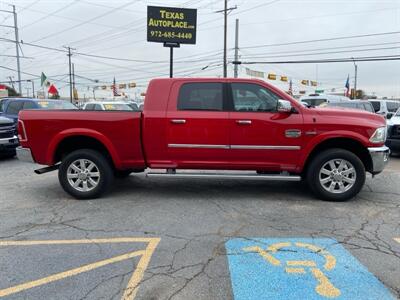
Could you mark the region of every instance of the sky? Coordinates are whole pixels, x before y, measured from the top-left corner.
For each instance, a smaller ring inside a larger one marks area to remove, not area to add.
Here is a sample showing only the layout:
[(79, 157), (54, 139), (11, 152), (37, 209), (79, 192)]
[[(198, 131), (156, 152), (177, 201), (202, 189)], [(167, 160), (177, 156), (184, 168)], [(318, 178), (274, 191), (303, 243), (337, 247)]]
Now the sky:
[[(74, 48), (72, 58), (75, 67), (76, 85), (80, 97), (93, 97), (93, 88), (102, 85), (111, 85), (114, 77), (117, 83), (136, 82), (137, 88), (124, 91), (129, 95), (136, 96), (145, 91), (149, 80), (156, 77), (169, 77), (169, 49), (158, 43), (146, 42), (147, 5), (192, 8), (197, 8), (197, 45), (183, 45), (174, 51), (174, 77), (213, 77), (222, 76), (223, 40), (223, 15), (217, 11), (223, 9), (224, 0), (149, 1), (141, 0), (110, 0), (106, 1), (84, 0), (0, 0), (0, 10), (12, 10), (11, 4), (16, 6), (22, 54), (21, 63), (22, 79), (33, 79), (37, 91), (40, 87), (39, 75), (44, 72), (60, 91), (61, 96), (69, 96), (68, 73), (68, 58), (64, 52), (30, 46), (31, 44), (63, 50), (66, 45)], [(228, 0), (228, 7), (233, 8), (228, 17), (228, 61), (234, 60), (235, 19), (239, 19), (239, 60), (243, 62), (282, 61), (400, 55), (400, 0), (235, 0)], [(301, 85), (301, 79), (318, 81), (318, 90), (342, 92), (348, 75), (354, 85), (354, 62), (301, 64), (242, 64), (239, 68), (239, 77), (248, 77), (246, 69), (286, 76), (293, 81), (293, 90), (312, 92), (314, 88)], [(400, 60), (395, 61), (357, 62), (358, 71), (357, 88), (380, 97), (400, 97)], [(12, 13), (0, 12), (0, 82), (9, 81), (9, 76), (17, 80), (15, 52), (15, 44), (8, 40), (15, 39), (13, 27)], [(31, 82), (22, 82), (22, 94), (32, 93)], [(285, 90), (289, 83), (264, 79)], [(109, 96), (112, 92), (94, 89), (96, 96)], [(74, 51), (91, 55), (106, 56), (116, 59), (108, 59), (74, 54)], [(228, 76), (233, 77), (233, 64), (228, 65)]]

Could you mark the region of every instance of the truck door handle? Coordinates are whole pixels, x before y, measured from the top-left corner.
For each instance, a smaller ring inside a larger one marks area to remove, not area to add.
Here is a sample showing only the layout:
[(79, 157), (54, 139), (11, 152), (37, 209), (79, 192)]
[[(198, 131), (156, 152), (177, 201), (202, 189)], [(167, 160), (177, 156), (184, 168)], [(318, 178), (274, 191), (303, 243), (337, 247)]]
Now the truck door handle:
[(185, 124), (186, 122), (186, 120), (184, 119), (173, 119), (172, 118), (171, 123), (176, 124)]
[(250, 120), (236, 120), (236, 123), (240, 125), (249, 125), (253, 122)]

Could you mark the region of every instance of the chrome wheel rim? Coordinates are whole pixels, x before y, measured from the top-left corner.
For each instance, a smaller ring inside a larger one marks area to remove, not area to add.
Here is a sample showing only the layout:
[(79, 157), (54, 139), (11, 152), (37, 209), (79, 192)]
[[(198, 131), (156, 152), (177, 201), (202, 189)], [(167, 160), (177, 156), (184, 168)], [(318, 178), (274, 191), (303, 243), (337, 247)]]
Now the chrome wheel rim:
[(322, 187), (327, 191), (331, 193), (339, 194), (344, 193), (351, 189), (354, 185), (356, 181), (356, 171), (353, 165), (349, 161), (342, 159), (332, 159), (324, 164), (321, 169), (319, 173), (319, 181)]
[(73, 188), (78, 191), (83, 192), (88, 192), (94, 189), (98, 186), (101, 177), (98, 166), (90, 160), (86, 159), (78, 159), (70, 164), (67, 170), (67, 176), (68, 182), (71, 186)]

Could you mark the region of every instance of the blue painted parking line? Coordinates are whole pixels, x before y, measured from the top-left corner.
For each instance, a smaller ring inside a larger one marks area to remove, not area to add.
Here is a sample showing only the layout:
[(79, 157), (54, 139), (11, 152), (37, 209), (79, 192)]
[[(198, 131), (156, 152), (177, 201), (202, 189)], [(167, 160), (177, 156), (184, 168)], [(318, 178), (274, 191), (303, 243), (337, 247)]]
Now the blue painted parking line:
[(226, 244), (227, 253), (234, 297), (235, 300), (266, 299), (335, 299), (368, 300), (377, 299), (382, 300), (395, 299), (388, 289), (354, 257), (341, 245), (336, 240), (323, 238), (319, 239), (305, 238), (258, 238), (246, 239), (239, 238), (229, 240)]

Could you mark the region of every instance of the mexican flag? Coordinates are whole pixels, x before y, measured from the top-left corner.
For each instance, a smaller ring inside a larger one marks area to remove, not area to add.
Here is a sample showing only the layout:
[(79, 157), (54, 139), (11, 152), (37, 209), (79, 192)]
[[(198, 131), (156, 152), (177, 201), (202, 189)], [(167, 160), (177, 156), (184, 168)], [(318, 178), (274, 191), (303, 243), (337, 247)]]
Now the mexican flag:
[(58, 94), (58, 91), (56, 87), (52, 84), (49, 88), (48, 91), (49, 94), (54, 94), (52, 95), (57, 94)]
[(41, 84), (42, 88), (43, 86), (47, 85), (48, 82), (47, 77), (42, 71), (41, 76)]

